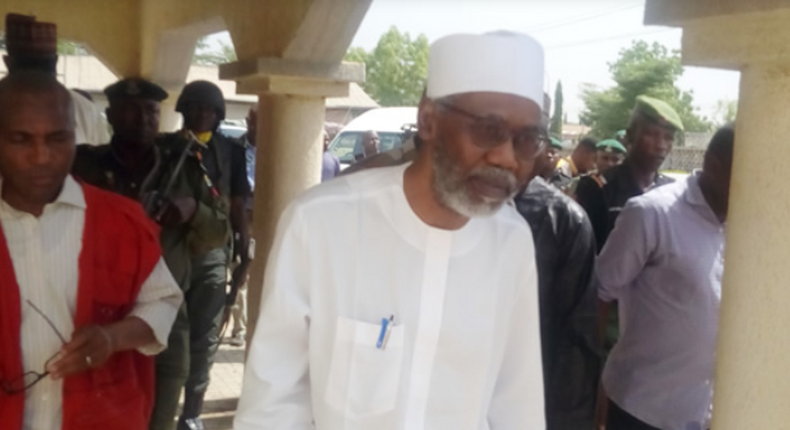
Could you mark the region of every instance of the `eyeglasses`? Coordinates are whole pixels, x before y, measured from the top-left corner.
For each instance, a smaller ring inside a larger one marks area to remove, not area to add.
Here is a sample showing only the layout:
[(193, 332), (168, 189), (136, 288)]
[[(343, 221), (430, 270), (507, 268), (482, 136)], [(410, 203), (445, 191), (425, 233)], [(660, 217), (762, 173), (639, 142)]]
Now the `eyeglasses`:
[(472, 120), (470, 129), (474, 143), (482, 149), (492, 149), (508, 141), (512, 141), (514, 150), (517, 157), (523, 160), (530, 160), (536, 157), (548, 143), (548, 135), (538, 128), (527, 128), (516, 131), (511, 130), (505, 121), (498, 119), (478, 116), (448, 103), (439, 103), (440, 106), (448, 111)]
[[(45, 362), (43, 373), (33, 372), (34, 371), (27, 372), (10, 381), (3, 381), (1, 385), (4, 392), (9, 395), (19, 394), (26, 391), (34, 386), (49, 375), (49, 372), (46, 370), (51, 362), (60, 354), (57, 352)], [(37, 307), (30, 301), (26, 300), (27, 304), (32, 307), (35, 312), (43, 318), (52, 329), (64, 345), (67, 344), (63, 336), (55, 326), (53, 322)]]

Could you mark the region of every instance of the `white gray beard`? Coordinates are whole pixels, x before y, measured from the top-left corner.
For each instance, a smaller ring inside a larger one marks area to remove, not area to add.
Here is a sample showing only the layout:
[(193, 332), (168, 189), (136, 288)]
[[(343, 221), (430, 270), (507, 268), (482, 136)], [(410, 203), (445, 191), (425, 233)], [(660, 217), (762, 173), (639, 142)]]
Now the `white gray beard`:
[[(449, 209), (467, 218), (473, 218), (488, 217), (494, 215), (508, 200), (514, 196), (517, 190), (505, 200), (493, 200), (483, 198), (483, 202), (477, 202), (469, 193), (465, 185), (466, 179), (459, 169), (446, 154), (443, 143), (437, 142), (432, 157), (433, 182), (432, 186), (434, 194), (440, 203)], [(473, 171), (472, 174), (488, 174), (505, 175), (515, 190), (516, 178), (509, 172), (492, 167), (479, 169), (482, 171)]]

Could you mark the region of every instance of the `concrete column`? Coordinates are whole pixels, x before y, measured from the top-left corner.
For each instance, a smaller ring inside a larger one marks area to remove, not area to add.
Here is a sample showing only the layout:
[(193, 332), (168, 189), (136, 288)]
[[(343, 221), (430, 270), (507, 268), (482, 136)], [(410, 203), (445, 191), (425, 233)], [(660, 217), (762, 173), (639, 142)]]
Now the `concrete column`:
[[(263, 284), (263, 276), (269, 249), (273, 240), (280, 214), (294, 197), (320, 182), (323, 147), (323, 129), (325, 113), (325, 101), (324, 97), (275, 94), (268, 93), (259, 96), (256, 168), (256, 185), (254, 201), (253, 235), (256, 241), (255, 259), (251, 269), (248, 296), (248, 309), (249, 327), (254, 328), (257, 321)], [(252, 328), (247, 335), (252, 336)]]
[(714, 386), (713, 430), (772, 429), (787, 428), (790, 422), (790, 408), (786, 405), (790, 395), (790, 375), (787, 364), (790, 353), (790, 285), (790, 264), (787, 257), (790, 246), (790, 230), (785, 225), (790, 213), (790, 190), (785, 183), (790, 147), (785, 140), (790, 132), (790, 53), (786, 48), (790, 35), (790, 1), (647, 0), (646, 23), (683, 27), (683, 62), (688, 65), (741, 71), (741, 83), (727, 237), (726, 261), (721, 303), (716, 375)]
[(790, 189), (785, 180), (790, 151), (786, 138), (790, 133), (790, 64), (779, 66), (754, 65), (744, 68), (742, 75), (727, 237), (726, 266), (724, 278), (717, 363), (713, 429), (718, 430), (773, 429), (787, 428), (790, 423), (790, 408), (786, 405), (790, 395), (790, 371), (788, 365), (790, 342), (790, 230), (786, 225), (790, 208)]
[(166, 90), (169, 95), (167, 99), (163, 101), (160, 106), (160, 132), (173, 132), (179, 129), (182, 123), (182, 115), (175, 111), (176, 103), (181, 91), (181, 87), (173, 88), (168, 87)]

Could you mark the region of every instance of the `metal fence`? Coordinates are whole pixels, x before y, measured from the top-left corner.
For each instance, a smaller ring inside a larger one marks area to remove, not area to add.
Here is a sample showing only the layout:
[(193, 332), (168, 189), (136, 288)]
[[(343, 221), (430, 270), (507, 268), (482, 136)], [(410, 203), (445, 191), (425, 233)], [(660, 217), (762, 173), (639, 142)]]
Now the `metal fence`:
[(696, 169), (702, 168), (704, 158), (705, 150), (701, 148), (675, 147), (665, 161), (661, 168), (664, 171), (680, 171), (689, 173)]
[[(705, 149), (700, 148), (678, 147), (674, 147), (672, 151), (659, 170), (664, 171), (669, 171), (690, 173), (697, 169), (701, 169), (703, 164)], [(559, 153), (564, 158), (571, 154), (572, 150), (564, 150)]]

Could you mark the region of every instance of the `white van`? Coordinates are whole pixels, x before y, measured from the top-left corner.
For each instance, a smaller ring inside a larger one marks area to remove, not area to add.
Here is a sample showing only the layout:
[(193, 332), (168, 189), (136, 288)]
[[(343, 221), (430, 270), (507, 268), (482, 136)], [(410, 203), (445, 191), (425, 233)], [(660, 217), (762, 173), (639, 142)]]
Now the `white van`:
[(341, 130), (329, 145), (329, 151), (338, 158), (344, 167), (353, 163), (357, 154), (362, 154), (362, 136), (365, 132), (374, 131), (378, 133), (380, 140), (379, 152), (385, 152), (402, 145), (404, 127), (416, 125), (417, 121), (417, 107), (397, 107), (395, 108), (379, 108), (368, 111), (353, 120)]

